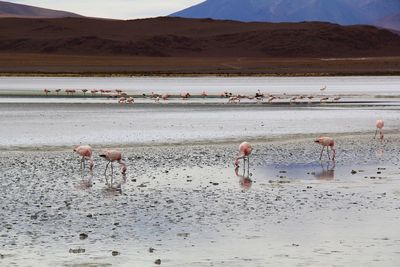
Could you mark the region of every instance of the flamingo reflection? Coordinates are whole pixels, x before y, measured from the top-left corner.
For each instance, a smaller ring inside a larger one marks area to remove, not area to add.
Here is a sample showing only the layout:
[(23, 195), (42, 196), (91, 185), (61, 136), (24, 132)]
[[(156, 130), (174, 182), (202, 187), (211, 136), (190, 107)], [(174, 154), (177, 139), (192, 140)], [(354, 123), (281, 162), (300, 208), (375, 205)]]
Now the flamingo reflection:
[(243, 169), (243, 170), (242, 174), (239, 174), (239, 166), (236, 166), (235, 169), (235, 175), (240, 178), (239, 181), (239, 183), (242, 189), (247, 191), (248, 190), (251, 188), (253, 181), (249, 178), (249, 174)]
[[(313, 175), (319, 180), (325, 180), (327, 181), (334, 180), (335, 176), (335, 161), (329, 161), (325, 163), (321, 162), (321, 166), (322, 170), (319, 172), (317, 172)], [(332, 167), (331, 165), (332, 163)]]

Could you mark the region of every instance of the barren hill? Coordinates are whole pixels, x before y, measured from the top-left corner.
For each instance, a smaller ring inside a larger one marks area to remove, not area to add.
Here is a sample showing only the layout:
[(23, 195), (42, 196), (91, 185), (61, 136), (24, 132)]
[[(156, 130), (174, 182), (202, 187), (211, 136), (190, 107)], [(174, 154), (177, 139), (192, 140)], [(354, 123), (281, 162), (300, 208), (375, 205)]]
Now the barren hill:
[(0, 19), (0, 52), (15, 53), (36, 53), (59, 54), (88, 55), (115, 55), (177, 57), (338, 57), (387, 56), (400, 55), (400, 36), (387, 31), (370, 26), (342, 26), (335, 24), (317, 22), (297, 23), (247, 23), (231, 21), (216, 21), (208, 19), (189, 19), (162, 17), (158, 18), (126, 21), (85, 18), (38, 19), (16, 18), (6, 18)]

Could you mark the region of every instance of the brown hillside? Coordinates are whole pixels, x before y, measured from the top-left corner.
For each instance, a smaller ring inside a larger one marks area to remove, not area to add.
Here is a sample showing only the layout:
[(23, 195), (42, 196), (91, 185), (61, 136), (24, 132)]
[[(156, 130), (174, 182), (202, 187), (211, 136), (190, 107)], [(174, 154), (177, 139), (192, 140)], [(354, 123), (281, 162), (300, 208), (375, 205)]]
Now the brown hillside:
[(316, 22), (296, 23), (246, 23), (230, 21), (217, 21), (206, 19), (188, 19), (163, 17), (149, 19), (125, 21), (84, 18), (39, 19), (17, 18), (0, 18), (0, 52), (15, 53), (40, 53), (86, 55), (120, 55), (170, 57), (334, 57), (389, 56), (400, 55), (400, 36), (387, 31), (370, 26), (342, 26), (334, 24)]

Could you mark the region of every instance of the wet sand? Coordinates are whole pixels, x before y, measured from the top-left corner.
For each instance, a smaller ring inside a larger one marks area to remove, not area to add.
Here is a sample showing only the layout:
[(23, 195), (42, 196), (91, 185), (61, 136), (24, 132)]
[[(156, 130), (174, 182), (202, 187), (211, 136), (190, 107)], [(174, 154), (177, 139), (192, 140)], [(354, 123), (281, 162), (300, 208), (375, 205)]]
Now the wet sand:
[[(271, 141), (253, 141), (255, 147), (250, 168), (252, 183), (235, 175), (233, 159), (237, 153), (237, 142), (198, 145), (187, 142), (181, 145), (133, 146), (121, 145), (128, 165), (127, 181), (121, 185), (121, 191), (107, 189), (102, 171), (106, 164), (98, 156), (101, 146), (95, 147), (95, 167), (92, 187), (86, 189), (84, 181), (90, 178), (90, 173), (79, 171), (79, 158), (69, 149), (0, 151), (0, 167), (2, 171), (0, 233), (3, 242), (0, 248), (0, 265), (15, 266), (154, 266), (157, 259), (161, 259), (161, 266), (347, 266), (397, 266), (400, 259), (400, 232), (396, 230), (400, 218), (399, 135), (389, 134), (384, 142), (373, 140), (371, 134), (335, 134), (338, 151), (337, 161), (334, 168), (325, 161), (318, 163), (320, 147), (312, 142), (314, 133), (296, 139), (284, 138)], [(121, 174), (115, 174), (116, 183), (123, 182)]]

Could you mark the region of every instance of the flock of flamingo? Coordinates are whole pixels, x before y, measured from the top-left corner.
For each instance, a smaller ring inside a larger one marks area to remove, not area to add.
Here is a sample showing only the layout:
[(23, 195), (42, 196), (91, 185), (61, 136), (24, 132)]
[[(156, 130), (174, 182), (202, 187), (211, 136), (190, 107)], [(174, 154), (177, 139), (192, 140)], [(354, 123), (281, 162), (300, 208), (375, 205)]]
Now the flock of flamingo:
[[(113, 162), (118, 162), (120, 166), (120, 170), (121, 174), (125, 175), (127, 170), (126, 164), (122, 157), (122, 153), (118, 150), (106, 149), (98, 155), (103, 158), (107, 161), (107, 162), (104, 174), (106, 177), (108, 167), (111, 163), (111, 174), (113, 174)], [(243, 158), (243, 166), (249, 173), (250, 165), (250, 156), (252, 153), (253, 149), (252, 145), (248, 142), (244, 142), (239, 145), (239, 154), (236, 158), (234, 162), (236, 175), (238, 175), (239, 162)], [(90, 146), (86, 145), (76, 146), (73, 150), (75, 152), (81, 157), (80, 164), (81, 171), (86, 168), (86, 161), (90, 162), (89, 163), (89, 170), (92, 171), (94, 167), (93, 150)], [(323, 136), (318, 138), (314, 142), (322, 146), (322, 151), (321, 149), (319, 160), (322, 160), (323, 153), (326, 147), (327, 154), (329, 160), (335, 161), (336, 155), (335, 143), (333, 138)], [(379, 131), (380, 140), (384, 140), (384, 134), (383, 129), (384, 125), (384, 121), (380, 119), (376, 121), (376, 129), (374, 138), (375, 140)], [(248, 175), (242, 177), (244, 182), (249, 179)], [(332, 158), (330, 155), (329, 150), (333, 151)], [(112, 179), (111, 184), (112, 186)]]
[[(288, 100), (290, 104), (299, 103), (307, 103), (309, 104), (318, 99), (320, 103), (337, 102), (341, 100), (340, 96), (329, 97), (324, 95), (303, 95), (289, 96), (285, 94), (281, 95), (281, 96), (263, 93), (259, 90), (253, 95), (247, 95), (235, 94), (225, 91), (219, 95), (215, 95), (211, 97), (218, 97), (228, 99), (228, 103), (240, 103), (243, 99), (254, 100), (258, 103), (264, 102), (271, 103), (278, 100)], [(134, 96), (128, 94), (122, 90), (117, 89), (115, 90), (96, 90), (80, 89), (81, 92), (85, 97), (88, 92), (93, 96), (101, 96), (109, 98), (117, 99), (118, 103), (123, 104), (133, 104), (135, 100)], [(173, 97), (170, 93), (159, 94), (152, 91), (150, 95), (142, 94), (142, 97), (148, 97), (158, 103), (161, 100), (166, 101)], [(73, 96), (80, 90), (71, 89), (67, 89), (63, 91), (68, 96)], [(187, 92), (183, 92), (179, 96), (182, 100), (186, 100), (194, 96)], [(209, 94), (204, 90), (198, 97), (205, 98), (209, 97)], [(45, 96), (47, 96), (53, 92), (48, 89), (44, 89)], [(58, 97), (62, 89), (57, 89), (54, 91)], [(326, 86), (320, 89), (321, 93), (325, 91), (327, 87)]]

